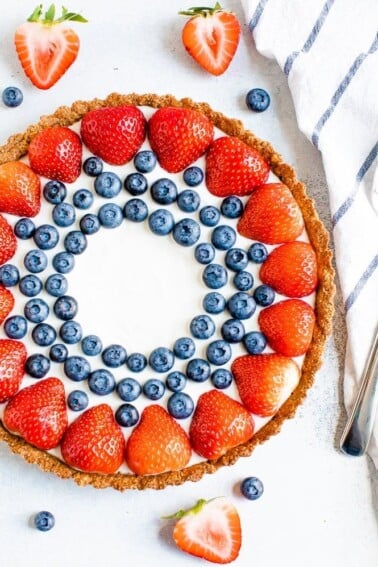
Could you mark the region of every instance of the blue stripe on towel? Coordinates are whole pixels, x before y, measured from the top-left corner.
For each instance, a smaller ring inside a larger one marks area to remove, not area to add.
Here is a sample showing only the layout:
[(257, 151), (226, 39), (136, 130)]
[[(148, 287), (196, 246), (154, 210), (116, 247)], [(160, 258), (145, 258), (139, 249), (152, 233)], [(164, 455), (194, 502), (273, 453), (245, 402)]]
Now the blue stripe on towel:
[(260, 0), (251, 19), (249, 23), (249, 28), (251, 32), (253, 32), (258, 23), (268, 1), (269, 0)]
[(363, 289), (371, 277), (378, 266), (378, 253), (373, 259), (358, 281), (356, 285), (346, 300), (345, 305), (345, 309), (347, 313), (357, 299)]

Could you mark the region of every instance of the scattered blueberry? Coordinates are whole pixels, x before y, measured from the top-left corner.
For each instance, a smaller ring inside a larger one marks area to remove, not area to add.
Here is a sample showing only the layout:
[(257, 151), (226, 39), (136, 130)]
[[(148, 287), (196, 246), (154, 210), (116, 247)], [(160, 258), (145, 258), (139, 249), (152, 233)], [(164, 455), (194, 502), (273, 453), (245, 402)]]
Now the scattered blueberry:
[(102, 343), (99, 337), (95, 335), (88, 335), (82, 339), (81, 344), (81, 348), (84, 354), (88, 356), (95, 356), (101, 353), (102, 349)]
[(193, 245), (197, 242), (200, 237), (200, 227), (198, 223), (194, 220), (189, 218), (184, 218), (176, 223), (173, 229), (173, 238), (179, 245), (188, 247)]
[(231, 348), (229, 343), (224, 340), (217, 340), (212, 342), (207, 346), (206, 353), (207, 358), (209, 362), (215, 365), (220, 366), (225, 364), (231, 359), (232, 353)]
[(222, 324), (221, 331), (222, 336), (228, 343), (235, 343), (240, 342), (243, 338), (245, 334), (245, 329), (243, 324), (240, 320), (236, 319), (229, 319)]
[(172, 214), (168, 211), (164, 209), (158, 209), (151, 214), (148, 219), (148, 222), (150, 229), (154, 234), (163, 236), (169, 234), (172, 230), (174, 226), (174, 219)]
[(137, 171), (143, 173), (148, 173), (152, 171), (156, 166), (157, 160), (155, 153), (149, 150), (144, 150), (137, 153), (134, 158), (134, 166)]
[(82, 189), (76, 190), (73, 196), (73, 203), (76, 208), (83, 210), (88, 209), (93, 204), (94, 198), (92, 192), (87, 189)]
[(47, 511), (41, 511), (34, 516), (34, 526), (40, 531), (41, 531), (45, 532), (50, 530), (54, 527), (55, 523), (55, 519), (52, 513), (51, 513)]
[(77, 230), (69, 232), (66, 236), (64, 240), (64, 244), (66, 251), (76, 255), (80, 254), (84, 252), (87, 246), (87, 240), (85, 234)]
[(50, 363), (49, 359), (45, 356), (41, 354), (33, 354), (27, 358), (25, 365), (25, 372), (34, 378), (41, 378), (45, 376), (49, 372), (50, 368)]
[(173, 348), (174, 353), (176, 357), (182, 360), (185, 360), (190, 358), (194, 355), (195, 351), (195, 344), (193, 340), (189, 337), (181, 337), (175, 341)]
[(244, 270), (248, 263), (248, 258), (247, 253), (243, 250), (239, 248), (232, 248), (227, 251), (225, 258), (225, 263), (227, 267), (231, 270), (238, 272)]
[(68, 350), (66, 346), (62, 344), (54, 344), (50, 349), (49, 353), (50, 359), (54, 362), (61, 363), (65, 361), (68, 355)]
[(264, 244), (260, 243), (256, 243), (252, 244), (249, 249), (248, 252), (249, 259), (253, 262), (258, 263), (262, 263), (267, 259), (268, 253), (268, 252)]
[(208, 243), (201, 243), (196, 246), (195, 251), (195, 258), (200, 264), (204, 264), (204, 265), (208, 264), (212, 262), (215, 256), (215, 250), (212, 244)]
[(126, 362), (127, 354), (126, 349), (122, 346), (117, 344), (113, 344), (106, 347), (103, 351), (101, 356), (103, 363), (107, 366), (111, 368), (115, 368), (119, 367)]
[(215, 332), (215, 325), (212, 319), (207, 315), (201, 315), (193, 318), (190, 324), (190, 331), (194, 338), (201, 339), (207, 339), (211, 337)]
[(246, 96), (246, 104), (249, 109), (258, 112), (263, 112), (269, 107), (270, 103), (270, 97), (268, 93), (264, 89), (258, 88), (254, 88), (249, 91)]
[(20, 277), (19, 271), (17, 267), (11, 264), (5, 264), (0, 267), (0, 283), (5, 287), (11, 287), (17, 285), (19, 281)]
[(116, 384), (113, 374), (109, 371), (105, 369), (99, 369), (91, 373), (88, 382), (88, 386), (90, 390), (94, 393), (98, 395), (105, 395), (109, 394), (115, 390)]
[(263, 284), (256, 287), (254, 291), (253, 296), (257, 304), (261, 306), (266, 307), (270, 305), (274, 302), (275, 294), (274, 289), (267, 285)]
[(64, 324), (60, 327), (59, 334), (64, 343), (71, 344), (76, 344), (81, 340), (82, 336), (82, 330), (80, 324), (72, 320), (62, 323)]
[(23, 94), (21, 90), (17, 87), (10, 86), (5, 88), (2, 93), (2, 100), (5, 106), (10, 107), (18, 107), (23, 101)]
[(95, 177), (102, 173), (103, 169), (103, 163), (101, 159), (95, 156), (91, 156), (86, 159), (85, 160), (83, 164), (83, 169), (86, 174), (91, 177)]
[(186, 184), (191, 187), (197, 186), (202, 182), (204, 178), (204, 174), (202, 170), (202, 169), (197, 166), (192, 166), (183, 171), (183, 179)]
[(56, 338), (56, 332), (54, 328), (50, 325), (46, 323), (40, 323), (35, 326), (32, 331), (32, 338), (35, 343), (39, 346), (49, 346), (53, 344)]
[(56, 225), (60, 227), (66, 227), (70, 226), (75, 222), (76, 216), (75, 208), (71, 204), (63, 202), (56, 205), (53, 210), (52, 213), (53, 220)]
[(236, 273), (233, 279), (233, 283), (236, 288), (241, 291), (246, 291), (250, 290), (253, 286), (254, 282), (254, 279), (251, 273), (243, 270)]
[(80, 228), (83, 233), (87, 235), (91, 235), (97, 233), (100, 228), (100, 222), (97, 215), (91, 213), (84, 215), (80, 220)]
[(34, 240), (36, 245), (42, 250), (49, 250), (55, 247), (59, 240), (59, 234), (56, 228), (51, 225), (45, 224), (38, 227), (35, 231), (33, 235)]
[(147, 191), (148, 187), (148, 182), (145, 176), (140, 173), (133, 173), (128, 175), (125, 179), (124, 184), (125, 189), (133, 196), (139, 196), (143, 194)]
[(236, 319), (248, 319), (255, 312), (256, 306), (255, 300), (248, 294), (244, 292), (238, 292), (229, 298), (227, 305), (227, 307), (232, 317)]
[(179, 193), (177, 200), (177, 204), (180, 209), (185, 212), (189, 213), (194, 212), (199, 208), (200, 204), (200, 199), (199, 195), (196, 191), (187, 189)]
[(66, 292), (68, 288), (68, 284), (67, 280), (64, 275), (56, 273), (58, 274), (51, 274), (47, 279), (45, 283), (45, 288), (48, 294), (54, 297), (58, 297), (63, 296)]
[(224, 199), (221, 204), (221, 212), (226, 218), (233, 219), (239, 218), (243, 212), (243, 203), (238, 197), (234, 196), (229, 196)]
[(202, 277), (205, 285), (211, 289), (218, 289), (222, 287), (227, 284), (228, 278), (228, 274), (226, 270), (223, 266), (219, 264), (212, 263), (205, 267)]
[(30, 322), (35, 323), (40, 323), (44, 321), (48, 317), (49, 313), (49, 307), (45, 301), (37, 297), (30, 300), (25, 304), (24, 309), (24, 315)]
[(128, 200), (124, 206), (123, 211), (125, 218), (133, 222), (142, 222), (147, 218), (148, 214), (148, 208), (146, 204), (143, 200), (135, 198), (135, 199)]
[(43, 195), (46, 200), (50, 203), (56, 205), (61, 204), (65, 199), (67, 195), (67, 190), (65, 184), (60, 181), (56, 180), (52, 180), (47, 182), (44, 186), (43, 191)]
[(219, 314), (225, 309), (226, 305), (226, 301), (223, 295), (217, 292), (211, 292), (206, 294), (203, 300), (203, 307), (206, 312), (212, 314)]
[(133, 353), (128, 356), (128, 357), (126, 361), (126, 364), (130, 371), (135, 372), (141, 372), (145, 368), (147, 364), (147, 360), (145, 356), (143, 354), (139, 353)]
[(131, 427), (137, 424), (139, 420), (139, 413), (137, 409), (134, 405), (128, 403), (124, 403), (118, 408), (115, 413), (115, 418), (118, 424), (123, 427)]
[(197, 358), (189, 361), (186, 368), (186, 373), (187, 377), (193, 381), (198, 382), (203, 382), (207, 380), (210, 376), (211, 369), (209, 363), (205, 360)]
[(119, 194), (122, 188), (122, 184), (121, 180), (118, 175), (112, 172), (101, 172), (95, 179), (94, 184), (94, 188), (97, 194), (102, 197), (107, 198), (112, 198)]
[(251, 331), (244, 336), (243, 341), (244, 345), (246, 349), (249, 354), (259, 354), (263, 352), (267, 344), (267, 340), (265, 336), (261, 332), (257, 331)]
[(17, 237), (23, 240), (25, 240), (33, 236), (35, 230), (35, 226), (32, 220), (28, 218), (22, 218), (18, 221), (17, 221), (14, 227), (14, 232)]
[(209, 205), (202, 208), (199, 213), (200, 220), (202, 224), (208, 227), (213, 227), (217, 225), (220, 219), (220, 213), (219, 209), (213, 206)]
[(151, 196), (153, 200), (159, 204), (166, 205), (171, 204), (176, 201), (178, 193), (176, 184), (171, 180), (167, 178), (162, 178), (155, 181), (151, 186)]
[(4, 330), (7, 336), (12, 339), (22, 339), (26, 335), (27, 331), (27, 322), (25, 318), (19, 315), (15, 315), (10, 317), (5, 320), (4, 325)]
[(169, 373), (166, 379), (166, 385), (168, 389), (174, 392), (178, 392), (184, 389), (187, 381), (186, 377), (183, 373), (178, 371), (174, 371), (174, 372)]
[(63, 295), (56, 300), (53, 307), (54, 312), (57, 318), (62, 319), (60, 320), (67, 321), (73, 319), (76, 315), (78, 311), (78, 303), (73, 297), (69, 296)]
[(30, 251), (25, 255), (24, 260), (24, 265), (27, 270), (32, 273), (39, 273), (45, 270), (48, 264), (48, 260), (46, 254), (41, 250), (36, 249)]
[(28, 297), (33, 297), (39, 294), (42, 289), (42, 283), (40, 279), (36, 276), (32, 275), (27, 275), (20, 279), (19, 284), (19, 288), (22, 294)]
[(250, 500), (256, 500), (262, 495), (264, 491), (264, 487), (262, 481), (255, 477), (246, 477), (241, 484), (240, 489), (243, 496)]
[(139, 382), (132, 378), (124, 378), (117, 383), (116, 390), (118, 395), (123, 401), (130, 402), (136, 400), (139, 396), (141, 394), (142, 390), (141, 386)]
[(123, 212), (121, 207), (113, 203), (108, 203), (101, 206), (98, 212), (98, 218), (101, 225), (105, 228), (109, 228), (111, 229), (120, 226), (123, 221)]
[(161, 373), (169, 371), (172, 367), (174, 363), (174, 355), (172, 351), (167, 348), (163, 347), (158, 347), (151, 352), (149, 358), (148, 362), (152, 369), (156, 372)]
[(74, 390), (67, 396), (67, 404), (69, 408), (73, 411), (81, 411), (87, 408), (89, 401), (88, 396), (85, 391), (79, 390)]
[(143, 386), (143, 392), (145, 396), (149, 399), (154, 401), (160, 399), (164, 395), (165, 389), (165, 385), (161, 380), (152, 378), (146, 381)]
[(69, 252), (64, 251), (56, 254), (53, 258), (52, 263), (55, 270), (61, 274), (65, 274), (71, 272), (75, 265), (75, 258), (73, 254)]
[(65, 359), (64, 365), (64, 371), (67, 377), (72, 380), (77, 382), (85, 380), (88, 378), (91, 372), (91, 368), (89, 363), (84, 357), (78, 356), (70, 356)]
[(224, 389), (228, 388), (231, 384), (233, 379), (232, 374), (229, 370), (221, 368), (217, 368), (211, 375), (211, 381), (215, 388), (220, 389)]
[(167, 404), (167, 408), (170, 415), (176, 419), (185, 419), (191, 416), (194, 410), (194, 403), (192, 398), (188, 394), (181, 392), (176, 392), (168, 398)]
[(236, 240), (236, 233), (234, 229), (230, 226), (226, 225), (221, 225), (214, 228), (211, 237), (211, 242), (217, 249), (222, 250), (227, 250), (233, 246)]

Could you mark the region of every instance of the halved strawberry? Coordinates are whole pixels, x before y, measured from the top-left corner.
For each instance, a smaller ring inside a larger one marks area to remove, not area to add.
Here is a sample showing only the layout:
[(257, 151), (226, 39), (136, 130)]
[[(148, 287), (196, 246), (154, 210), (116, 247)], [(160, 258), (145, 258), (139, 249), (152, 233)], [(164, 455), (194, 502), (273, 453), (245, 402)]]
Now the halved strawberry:
[(241, 196), (250, 194), (254, 189), (262, 184), (267, 180), (269, 173), (269, 166), (258, 152), (237, 138), (230, 136), (226, 136), (215, 139), (210, 147), (206, 157), (206, 182), (209, 192), (220, 197), (235, 195)]
[(41, 185), (39, 177), (25, 163), (18, 161), (12, 161), (0, 165), (0, 211), (18, 216), (33, 217), (39, 212), (41, 204)]
[(90, 151), (108, 163), (114, 165), (122, 165), (130, 161), (139, 149), (145, 139), (146, 129), (146, 121), (144, 115), (136, 106), (125, 106), (107, 107), (89, 111), (83, 118), (81, 124), (81, 135), (84, 143)]
[(184, 169), (201, 156), (207, 150), (213, 138), (214, 130), (212, 123), (205, 115), (195, 110), (171, 107), (165, 107), (156, 111), (149, 121), (148, 126), (148, 135), (152, 150), (156, 153), (161, 166), (167, 171), (171, 173), (175, 173)]
[(19, 26), (16, 30), (14, 40), (17, 53), (21, 64), (25, 73), (35, 86), (41, 89), (48, 89), (53, 86), (74, 62), (78, 54), (80, 44), (78, 36), (72, 29), (65, 27), (63, 23), (67, 21), (86, 22), (87, 20), (80, 15), (68, 11), (63, 7), (61, 16), (55, 21), (55, 8), (53, 3), (42, 18), (42, 3), (34, 11), (25, 23)]
[(14, 299), (13, 295), (10, 290), (0, 285), (0, 324), (2, 323), (14, 307)]
[(196, 505), (190, 509), (180, 511), (168, 518), (178, 519), (173, 531), (173, 538), (177, 546), (185, 552), (214, 563), (225, 564), (232, 562), (238, 557), (241, 548), (242, 532), (239, 514), (235, 506), (224, 497), (218, 497), (207, 501), (202, 499), (198, 501)]
[(301, 211), (290, 191), (288, 187), (281, 183), (270, 183), (257, 188), (250, 197), (245, 208), (244, 212), (237, 225), (238, 230), (243, 236), (269, 244), (278, 244), (295, 240), (302, 232), (304, 227), (304, 223)]
[(238, 47), (241, 31), (239, 22), (234, 13), (223, 11), (218, 1), (214, 8), (204, 7), (196, 7), (180, 12), (181, 15), (191, 16), (190, 20), (187, 21), (182, 32), (182, 41), (186, 50), (194, 59), (198, 63), (206, 70), (214, 75), (220, 75), (226, 71), (230, 64)]
[(131, 470), (137, 474), (145, 475), (150, 474), (158, 474), (167, 471), (179, 470), (185, 467), (189, 461), (191, 455), (191, 451), (188, 436), (180, 425), (170, 416), (166, 410), (156, 403), (144, 409), (139, 423), (129, 437), (126, 447), (126, 461)]
[(238, 402), (234, 400), (219, 390), (211, 390), (204, 393), (199, 397), (195, 411), (191, 422), (189, 434), (192, 447), (198, 454), (208, 459), (216, 459), (220, 457), (230, 449), (249, 440), (252, 436), (254, 431), (254, 422), (248, 411)]
[(43, 450), (48, 450), (58, 445), (66, 429), (68, 423), (64, 387), (62, 382), (57, 378), (48, 378), (21, 390), (9, 401), (4, 411), (4, 425), (8, 430), (21, 436), (29, 443)]
[(274, 415), (282, 404), (296, 387), (299, 381), (300, 375), (300, 371), (296, 363), (291, 359), (281, 355), (275, 354), (261, 354), (259, 355), (246, 355), (235, 359), (232, 365), (232, 371), (239, 393), (241, 399), (246, 408), (252, 413), (262, 417), (268, 417)]
[(10, 339), (0, 339), (0, 404), (16, 394), (20, 386), (24, 373), (24, 366), (27, 356), (27, 352), (23, 343)]
[(315, 251), (309, 243), (298, 241), (294, 241), (282, 245), (273, 250), (260, 268), (260, 278), (262, 282), (272, 287), (279, 293), (286, 296), (299, 298), (311, 294), (316, 288), (318, 280), (317, 273), (317, 263)]
[(125, 441), (120, 427), (115, 421), (112, 409), (106, 403), (89, 408), (84, 412), (68, 427), (61, 444), (61, 450), (63, 458), (68, 465), (86, 472), (93, 472), (107, 474), (115, 473), (121, 465), (123, 460)]
[(259, 315), (258, 320), (259, 325), (262, 332), (266, 337), (271, 348), (277, 352), (286, 356), (299, 356), (305, 353), (308, 349), (312, 339), (313, 332), (315, 321), (315, 315), (314, 311), (310, 305), (302, 300), (298, 299), (289, 299), (274, 304), (262, 310)]
[[(12, 228), (4, 217), (0, 214), (0, 265), (4, 264), (13, 257), (16, 251), (17, 245), (17, 241)], [(1, 188), (0, 191), (1, 194)]]
[(29, 146), (28, 155), (31, 168), (37, 173), (46, 177), (64, 182), (71, 183), (77, 179), (81, 172), (82, 144), (80, 138), (74, 131), (67, 127), (58, 126), (44, 129), (33, 138)]

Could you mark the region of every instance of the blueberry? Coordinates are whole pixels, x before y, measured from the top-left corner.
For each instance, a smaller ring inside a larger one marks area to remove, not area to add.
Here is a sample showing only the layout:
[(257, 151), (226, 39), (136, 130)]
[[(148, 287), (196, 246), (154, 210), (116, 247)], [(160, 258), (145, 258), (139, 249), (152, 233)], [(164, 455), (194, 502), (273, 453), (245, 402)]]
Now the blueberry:
[(64, 324), (60, 327), (59, 334), (64, 343), (71, 344), (76, 344), (81, 340), (82, 336), (82, 331), (81, 326), (76, 322), (72, 320), (62, 323)]
[(135, 222), (141, 222), (145, 220), (148, 215), (148, 208), (146, 204), (143, 200), (135, 198), (127, 201), (123, 208), (123, 212), (126, 219)]
[(72, 225), (75, 221), (76, 217), (76, 213), (74, 208), (71, 204), (63, 202), (64, 203), (57, 204), (54, 208), (52, 212), (53, 221), (57, 226), (62, 227), (67, 227)]
[(201, 339), (207, 339), (211, 337), (215, 332), (215, 325), (212, 319), (207, 315), (200, 315), (193, 318), (190, 324), (190, 330), (194, 338)]
[(274, 289), (267, 285), (263, 284), (256, 287), (254, 291), (253, 296), (257, 304), (261, 306), (266, 307), (270, 305), (274, 302), (275, 294)]
[(202, 182), (204, 178), (204, 174), (201, 168), (200, 168), (196, 166), (192, 166), (188, 168), (183, 172), (183, 179), (186, 184), (191, 187), (197, 186)]
[(226, 225), (221, 225), (214, 228), (211, 237), (211, 242), (217, 249), (222, 250), (227, 250), (233, 246), (236, 240), (236, 233), (234, 229), (230, 226)]
[(115, 418), (118, 424), (123, 427), (131, 427), (137, 424), (139, 420), (139, 413), (136, 407), (131, 404), (127, 403), (122, 405), (115, 411)]
[(196, 358), (191, 360), (187, 365), (186, 369), (186, 373), (187, 377), (193, 381), (198, 382), (203, 382), (207, 380), (210, 376), (210, 372), (211, 372), (209, 363), (205, 360)]
[(75, 265), (75, 258), (73, 254), (69, 252), (64, 251), (56, 254), (53, 258), (52, 263), (55, 270), (63, 275), (72, 271)]
[(33, 236), (35, 230), (35, 226), (32, 220), (28, 218), (23, 218), (16, 222), (16, 223), (14, 227), (14, 232), (17, 237), (23, 240), (25, 240)]
[(50, 349), (49, 353), (50, 359), (54, 362), (61, 363), (65, 361), (68, 355), (68, 350), (66, 346), (62, 344), (54, 344)]
[(97, 215), (89, 213), (89, 214), (84, 215), (80, 220), (80, 228), (83, 233), (87, 235), (91, 235), (97, 233), (100, 228), (100, 222)]
[(123, 346), (116, 344), (112, 344), (104, 349), (102, 353), (102, 360), (106, 366), (111, 368), (115, 368), (119, 367), (125, 363), (127, 358), (127, 354), (126, 350)]
[(204, 264), (204, 265), (208, 264), (212, 262), (215, 256), (215, 250), (212, 244), (208, 243), (201, 243), (196, 246), (195, 251), (195, 258), (200, 264)]
[(205, 267), (202, 277), (205, 285), (211, 289), (218, 289), (222, 287), (227, 283), (228, 279), (228, 275), (226, 270), (223, 266), (219, 264), (212, 263)]
[(197, 242), (200, 237), (200, 227), (198, 223), (194, 220), (189, 218), (184, 218), (175, 224), (173, 231), (173, 237), (176, 242), (180, 245), (188, 247), (193, 245)]
[(70, 356), (65, 359), (64, 365), (64, 371), (67, 377), (72, 380), (77, 382), (82, 381), (88, 378), (91, 372), (91, 368), (89, 363), (84, 357), (78, 356)]
[(248, 263), (248, 258), (247, 253), (243, 250), (239, 248), (232, 248), (227, 251), (225, 258), (225, 263), (227, 267), (231, 270), (238, 272), (244, 270)]
[(194, 212), (199, 208), (200, 204), (200, 199), (199, 195), (196, 191), (192, 190), (185, 190), (180, 192), (177, 199), (177, 204), (180, 209), (185, 212), (189, 213)]
[(265, 336), (261, 332), (255, 331), (251, 331), (244, 336), (243, 341), (244, 345), (246, 349), (249, 354), (259, 354), (263, 352), (267, 344), (267, 340)]
[(192, 398), (188, 394), (181, 392), (177, 392), (170, 396), (167, 402), (167, 408), (170, 415), (176, 419), (185, 419), (191, 416), (194, 410), (194, 403)]
[(15, 315), (10, 317), (5, 320), (4, 325), (4, 330), (7, 336), (12, 339), (22, 339), (26, 335), (27, 331), (27, 322), (25, 318), (19, 315)]
[(26, 303), (24, 307), (24, 315), (30, 322), (35, 323), (40, 323), (48, 317), (49, 313), (49, 307), (45, 301), (39, 298), (33, 298)]
[(202, 224), (208, 227), (213, 227), (217, 225), (220, 219), (220, 213), (219, 209), (215, 207), (210, 205), (211, 206), (206, 206), (201, 209), (199, 213), (200, 220)]
[(169, 371), (172, 367), (174, 363), (174, 355), (172, 351), (167, 348), (163, 347), (158, 347), (151, 352), (149, 358), (148, 362), (152, 369), (156, 372), (161, 373)]
[(42, 288), (42, 283), (40, 279), (36, 276), (32, 275), (28, 275), (21, 278), (19, 284), (19, 288), (22, 294), (28, 297), (33, 297), (37, 295), (41, 292)]
[(88, 382), (89, 389), (94, 393), (98, 395), (105, 395), (109, 394), (115, 390), (116, 384), (113, 374), (109, 371), (105, 369), (99, 369), (91, 373)]
[(40, 323), (35, 326), (32, 332), (32, 338), (35, 343), (40, 346), (49, 346), (53, 344), (56, 338), (56, 332), (54, 328), (50, 325), (46, 323)]
[(2, 100), (5, 106), (10, 107), (18, 107), (23, 101), (23, 94), (21, 90), (17, 87), (10, 86), (5, 88), (2, 93)]
[(193, 340), (189, 337), (181, 337), (175, 341), (173, 348), (174, 353), (176, 357), (182, 360), (185, 360), (190, 358), (194, 355), (195, 351), (195, 344)]
[(68, 284), (67, 280), (64, 275), (60, 274), (51, 274), (47, 279), (45, 283), (45, 288), (48, 294), (54, 297), (58, 297), (63, 296), (66, 292), (68, 288)]
[(52, 180), (47, 182), (44, 186), (43, 191), (43, 195), (46, 200), (50, 203), (56, 205), (62, 203), (65, 199), (67, 195), (67, 190), (65, 185), (60, 181), (56, 180)]
[(118, 175), (112, 172), (101, 172), (95, 179), (94, 184), (94, 188), (97, 194), (102, 197), (107, 198), (112, 198), (119, 194), (122, 188), (122, 184), (121, 180)]
[(243, 496), (250, 500), (256, 500), (262, 495), (264, 491), (264, 487), (262, 481), (255, 477), (246, 477), (241, 484), (240, 489)]
[(11, 287), (17, 285), (19, 281), (20, 277), (19, 271), (17, 267), (11, 264), (5, 264), (0, 267), (0, 283), (5, 287)]
[(259, 264), (264, 262), (267, 258), (268, 254), (268, 252), (264, 244), (256, 242), (249, 247), (248, 254), (249, 258), (251, 261)]
[(79, 209), (88, 209), (93, 204), (94, 198), (92, 192), (87, 189), (82, 189), (76, 190), (73, 196), (73, 205)]
[(157, 180), (152, 184), (151, 189), (151, 196), (154, 201), (158, 203), (163, 205), (167, 205), (171, 204), (176, 201), (178, 193), (176, 184), (171, 180), (167, 178), (162, 178)]
[(83, 353), (88, 356), (95, 356), (101, 353), (102, 349), (102, 343), (99, 337), (95, 335), (88, 335), (82, 339), (81, 346)]
[(229, 319), (223, 323), (221, 328), (221, 332), (223, 339), (230, 343), (235, 343), (240, 342), (243, 338), (245, 334), (245, 329), (243, 324), (240, 320), (236, 319)]
[(77, 230), (69, 232), (66, 236), (64, 240), (64, 244), (66, 251), (76, 255), (80, 254), (84, 252), (87, 246), (87, 240), (85, 234)]
[(253, 286), (254, 282), (254, 278), (250, 272), (244, 271), (243, 270), (236, 273), (233, 279), (233, 283), (236, 288), (241, 291), (246, 291), (250, 290)]
[(143, 354), (139, 353), (133, 353), (131, 354), (130, 354), (126, 361), (126, 364), (130, 371), (135, 372), (141, 372), (145, 368), (147, 364), (147, 360), (145, 356)]
[(128, 175), (125, 179), (124, 184), (125, 189), (133, 196), (139, 196), (143, 194), (147, 191), (148, 187), (148, 182), (145, 176), (141, 173), (133, 173)]
[(85, 391), (79, 390), (74, 390), (67, 396), (67, 404), (69, 408), (73, 411), (81, 411), (87, 408), (89, 401), (88, 396)]
[(212, 314), (219, 314), (225, 309), (226, 305), (226, 301), (223, 295), (217, 292), (211, 292), (206, 294), (203, 300), (203, 307), (206, 312)]
[(98, 217), (101, 225), (105, 228), (109, 228), (111, 229), (120, 226), (123, 220), (123, 212), (121, 207), (113, 203), (108, 203), (101, 206), (98, 212)]
[(229, 196), (224, 199), (221, 204), (221, 212), (226, 218), (233, 219), (239, 218), (243, 212), (243, 203), (238, 197), (234, 196)]
[(83, 164), (83, 169), (86, 174), (91, 177), (95, 177), (102, 173), (103, 169), (103, 163), (101, 159), (95, 156), (91, 156), (86, 159), (85, 160)]
[(224, 389), (228, 388), (231, 384), (233, 379), (232, 374), (229, 370), (222, 368), (217, 368), (211, 375), (211, 381), (215, 388), (220, 389)]
[(263, 89), (259, 88), (256, 88), (249, 90), (246, 96), (246, 104), (249, 109), (256, 112), (263, 112), (269, 107), (270, 103), (270, 97), (268, 93)]
[(55, 523), (55, 519), (52, 513), (51, 513), (47, 511), (41, 511), (34, 516), (34, 526), (40, 531), (41, 531), (45, 532), (50, 530), (54, 527)]
[(49, 250), (55, 247), (59, 240), (59, 234), (56, 228), (47, 224), (45, 224), (38, 227), (35, 231), (33, 237), (36, 245), (42, 250)]
[(118, 382), (116, 389), (118, 395), (123, 401), (130, 402), (136, 400), (140, 395), (142, 390), (141, 386), (138, 381), (132, 378), (124, 378)]
[(62, 319), (60, 320), (67, 321), (73, 319), (76, 315), (78, 311), (78, 303), (73, 297), (69, 296), (63, 295), (56, 300), (53, 307), (54, 312), (57, 318)]
[(236, 319), (248, 319), (255, 312), (256, 306), (255, 300), (248, 294), (244, 292), (238, 292), (229, 298), (227, 305), (227, 307), (232, 317)]
[(169, 234), (172, 230), (174, 226), (174, 219), (172, 214), (168, 211), (164, 209), (158, 209), (151, 214), (148, 219), (148, 222), (150, 229), (154, 234), (163, 236)]
[(184, 389), (187, 381), (186, 377), (183, 373), (178, 371), (174, 371), (174, 372), (169, 373), (166, 379), (166, 385), (168, 389), (174, 392), (178, 392)]
[(24, 260), (24, 265), (27, 270), (32, 273), (39, 273), (45, 270), (48, 264), (48, 260), (46, 254), (41, 250), (36, 249), (30, 251), (25, 255)]
[(212, 342), (207, 346), (206, 353), (207, 358), (209, 362), (215, 365), (220, 366), (225, 364), (231, 359), (232, 353), (231, 348), (229, 343), (224, 340), (217, 340)]
[(146, 381), (143, 386), (143, 392), (145, 396), (149, 399), (154, 401), (160, 399), (164, 395), (165, 389), (165, 385), (161, 380), (152, 378)]
[(27, 358), (25, 365), (25, 372), (34, 378), (41, 378), (45, 376), (49, 372), (50, 368), (50, 363), (49, 359), (45, 356), (41, 354), (33, 354)]
[(134, 158), (134, 166), (137, 171), (143, 173), (148, 173), (152, 171), (156, 166), (157, 160), (155, 153), (149, 150), (144, 150), (137, 153)]

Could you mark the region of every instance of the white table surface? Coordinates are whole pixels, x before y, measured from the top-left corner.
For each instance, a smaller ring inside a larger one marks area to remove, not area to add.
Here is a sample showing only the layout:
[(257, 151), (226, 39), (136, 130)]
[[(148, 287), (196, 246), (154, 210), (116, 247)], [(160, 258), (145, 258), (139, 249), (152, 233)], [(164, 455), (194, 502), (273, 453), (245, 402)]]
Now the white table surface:
[[(91, 487), (83, 488), (44, 473), (10, 453), (5, 444), (0, 444), (0, 567), (49, 566), (57, 567), (173, 565), (180, 567), (204, 563), (178, 551), (171, 540), (171, 528), (160, 517), (193, 504), (197, 499), (225, 495), (239, 508), (244, 536), (240, 557), (233, 563), (239, 566), (280, 567), (374, 567), (378, 566), (377, 509), (377, 476), (369, 460), (343, 457), (335, 448), (345, 419), (340, 398), (340, 388), (345, 337), (341, 300), (337, 295), (334, 337), (329, 340), (322, 369), (318, 372), (316, 383), (295, 419), (285, 424), (280, 434), (256, 450), (252, 456), (195, 484), (168, 488), (162, 492), (151, 491), (118, 493), (112, 490), (97, 491)], [(326, 185), (319, 154), (298, 131), (291, 99), (284, 77), (276, 64), (257, 55), (237, 1), (224, 1), (223, 6), (234, 9), (243, 24), (243, 35), (235, 60), (225, 75), (215, 78), (202, 71), (186, 54), (181, 44), (180, 33), (184, 20), (177, 16), (178, 9), (188, 8), (190, 3), (161, 0), (126, 1), (112, 0), (102, 3), (86, 0), (71, 1), (68, 9), (82, 12), (91, 22), (84, 25), (76, 24), (82, 43), (79, 59), (57, 85), (48, 91), (37, 90), (24, 76), (13, 49), (13, 34), (16, 27), (35, 8), (36, 0), (25, 0), (3, 9), (0, 21), (0, 89), (14, 84), (22, 88), (25, 102), (17, 109), (7, 109), (0, 104), (0, 143), (61, 105), (82, 98), (102, 97), (113, 91), (171, 93), (178, 97), (189, 96), (198, 101), (206, 101), (229, 116), (239, 118), (260, 137), (270, 140), (287, 161), (293, 164), (316, 202), (324, 222), (329, 226)], [(252, 87), (264, 87), (271, 93), (272, 103), (268, 111), (259, 115), (248, 111), (244, 102), (246, 92)], [(265, 493), (260, 500), (250, 503), (238, 494), (238, 484), (248, 475), (257, 475), (265, 484)], [(57, 524), (51, 532), (41, 534), (30, 526), (30, 516), (42, 509), (53, 511)]]

